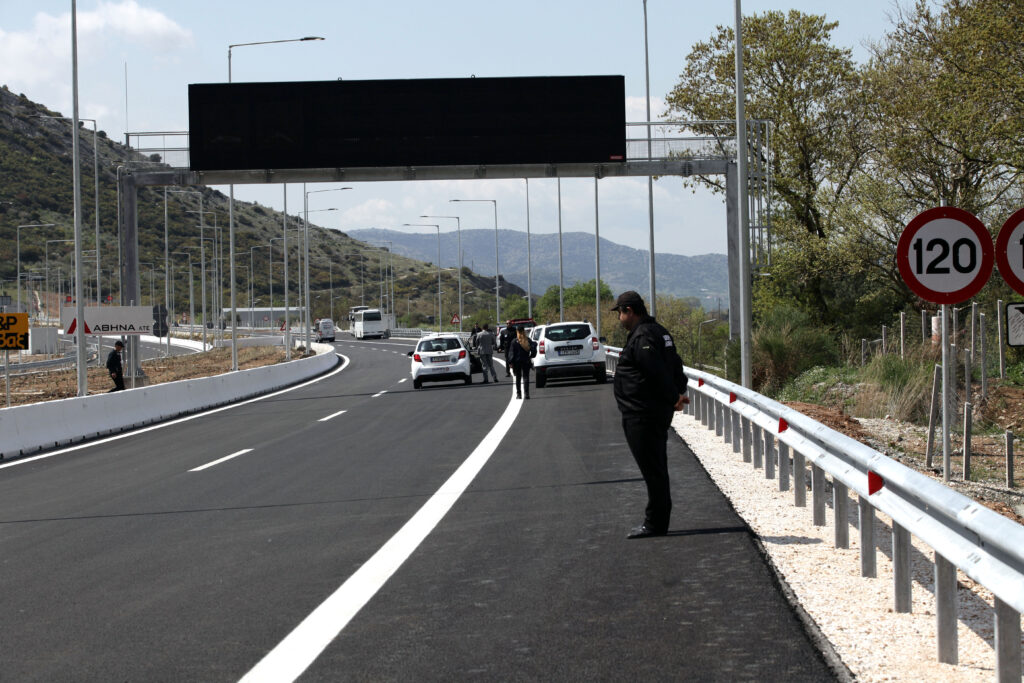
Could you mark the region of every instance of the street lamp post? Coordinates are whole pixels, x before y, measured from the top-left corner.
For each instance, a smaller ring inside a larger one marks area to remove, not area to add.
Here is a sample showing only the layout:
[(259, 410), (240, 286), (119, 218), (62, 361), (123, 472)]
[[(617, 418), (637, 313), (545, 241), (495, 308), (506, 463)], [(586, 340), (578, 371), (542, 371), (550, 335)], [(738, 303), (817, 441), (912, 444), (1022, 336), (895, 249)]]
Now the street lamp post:
[[(229, 187), (229, 246), (230, 262), (229, 266), (231, 279), (230, 288), (230, 294), (232, 313), (232, 371), (238, 371), (235, 287), (234, 260), (235, 243), (233, 209), (233, 183)], [(232, 83), (232, 50), (237, 47), (308, 41), (321, 41), (325, 39), (317, 36), (308, 36), (300, 38), (250, 42), (228, 45), (228, 69), (229, 83)], [(289, 361), (291, 357), (290, 338), (290, 326), (286, 326), (286, 357)], [(286, 322), (287, 320), (287, 258), (286, 260), (285, 280), (286, 284), (285, 292), (286, 302)], [(307, 350), (309, 347), (307, 336)]]
[(696, 360), (699, 367), (703, 368), (703, 363), (701, 359), (701, 333), (704, 325), (718, 322), (718, 319), (709, 319), (698, 323), (697, 348), (697, 356)]
[[(98, 136), (97, 123), (95, 119), (85, 118), (78, 118), (77, 121), (88, 121), (92, 123), (94, 135), (94, 203), (95, 225), (95, 246), (97, 254), (96, 274), (97, 288), (97, 306), (101, 305), (100, 268), (100, 231), (99, 198), (98, 155)], [(66, 117), (42, 115), (35, 115), (32, 117), (39, 118), (65, 120), (74, 120), (70, 117)]]
[(172, 254), (187, 255), (189, 262), (189, 301), (190, 313), (189, 317), (190, 329), (190, 338), (194, 331), (194, 313), (193, 274), (191, 254), (187, 252), (182, 252), (172, 252)]
[(441, 278), (441, 260), (440, 237), (440, 230), (438, 224), (407, 224), (406, 222), (405, 226), (418, 227), (435, 227), (437, 234), (437, 243), (438, 247), (437, 266), (438, 288), (438, 331), (441, 332), (442, 318)]
[(461, 221), (459, 216), (453, 216), (421, 215), (420, 218), (440, 218), (455, 219), (457, 222), (458, 270), (459, 320), (459, 331), (462, 332), (463, 309), (462, 274), (463, 264), (463, 256), (461, 246)]
[(56, 224), (50, 223), (44, 224), (28, 224), (16, 226), (16, 244), (17, 296), (17, 302), (19, 309), (22, 305), (21, 294), (20, 244), (20, 229), (47, 227), (55, 227)]
[[(344, 189), (351, 189), (351, 187), (330, 187), (326, 189), (314, 189), (306, 190), (306, 183), (302, 182), (302, 221), (305, 258), (303, 278), (305, 282), (306, 318), (306, 348), (309, 348), (311, 334), (309, 323), (309, 203), (309, 196), (318, 193), (339, 193)], [(319, 211), (337, 211), (337, 209), (319, 209)]]
[(500, 324), (500, 276), (498, 228), (496, 200), (486, 199), (450, 199), (449, 202), (492, 202), (494, 213), (495, 241), (495, 259), (496, 267), (495, 284), (496, 306), (496, 316), (495, 325)]

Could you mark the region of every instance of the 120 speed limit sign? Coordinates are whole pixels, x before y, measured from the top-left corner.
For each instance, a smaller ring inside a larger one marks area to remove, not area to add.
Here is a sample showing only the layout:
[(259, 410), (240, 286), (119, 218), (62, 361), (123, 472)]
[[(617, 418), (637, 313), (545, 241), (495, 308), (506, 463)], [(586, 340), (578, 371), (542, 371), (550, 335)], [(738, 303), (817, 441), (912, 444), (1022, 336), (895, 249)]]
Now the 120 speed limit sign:
[(939, 207), (924, 211), (913, 219), (904, 230), (897, 245), (897, 263), (901, 276), (909, 288), (924, 300), (940, 304), (955, 304), (966, 300), (978, 293), (990, 277), (994, 264), (993, 241), (983, 223), (971, 213), (955, 207)]

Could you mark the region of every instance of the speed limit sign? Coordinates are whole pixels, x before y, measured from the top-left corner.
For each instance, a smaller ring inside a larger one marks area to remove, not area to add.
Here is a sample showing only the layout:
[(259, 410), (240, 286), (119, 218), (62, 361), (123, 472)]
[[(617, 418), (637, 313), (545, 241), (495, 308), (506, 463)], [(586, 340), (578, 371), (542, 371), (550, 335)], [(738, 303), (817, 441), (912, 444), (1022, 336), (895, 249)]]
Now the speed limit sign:
[(1014, 213), (1003, 225), (996, 239), (996, 261), (1001, 275), (1008, 285), (1017, 293), (1024, 294), (1024, 208)]
[(900, 274), (909, 288), (924, 300), (940, 304), (954, 304), (967, 300), (979, 292), (991, 275), (994, 260), (992, 239), (983, 223), (971, 213), (955, 207), (938, 207), (923, 212), (910, 221), (898, 240), (896, 256)]

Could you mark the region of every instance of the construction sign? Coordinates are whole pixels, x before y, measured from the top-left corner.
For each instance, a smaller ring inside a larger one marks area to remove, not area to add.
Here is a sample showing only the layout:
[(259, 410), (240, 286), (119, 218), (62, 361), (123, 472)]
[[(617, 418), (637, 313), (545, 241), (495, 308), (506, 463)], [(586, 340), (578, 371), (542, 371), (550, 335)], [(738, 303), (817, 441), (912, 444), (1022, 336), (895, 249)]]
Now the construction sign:
[(6, 313), (0, 315), (0, 349), (11, 350), (29, 350), (29, 325), (27, 313)]
[[(155, 320), (153, 307), (145, 306), (91, 306), (84, 309), (85, 318), (82, 322), (85, 334), (107, 336), (140, 335), (153, 335)], [(77, 311), (75, 307), (64, 307), (61, 311), (61, 324), (67, 334), (75, 334), (78, 329)]]

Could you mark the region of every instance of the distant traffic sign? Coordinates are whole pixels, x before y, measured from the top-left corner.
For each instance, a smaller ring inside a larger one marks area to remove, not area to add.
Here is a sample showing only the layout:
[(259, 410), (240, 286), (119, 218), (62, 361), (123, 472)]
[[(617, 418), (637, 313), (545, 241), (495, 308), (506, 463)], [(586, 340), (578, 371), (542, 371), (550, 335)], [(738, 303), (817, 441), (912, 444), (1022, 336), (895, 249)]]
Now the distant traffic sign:
[(453, 325), (457, 324), (460, 324), (461, 320), (458, 314), (458, 313), (453, 314), (453, 315), (451, 319), (451, 323), (449, 323)]
[(6, 313), (0, 315), (0, 349), (13, 350), (25, 350), (29, 348), (28, 336), (29, 326), (27, 313)]
[(953, 304), (963, 302), (978, 293), (990, 277), (994, 260), (992, 239), (983, 223), (971, 213), (956, 207), (937, 207), (923, 212), (910, 221), (900, 236), (896, 253), (897, 263), (901, 276), (909, 288), (924, 300), (940, 304)]
[(1006, 340), (1007, 346), (1016, 347), (1024, 346), (1024, 304), (1016, 303), (1018, 304), (1006, 304)]
[(1002, 227), (997, 237), (995, 245), (995, 256), (999, 271), (1006, 283), (1018, 293), (1024, 294), (1024, 209), (1020, 209), (1009, 217)]

